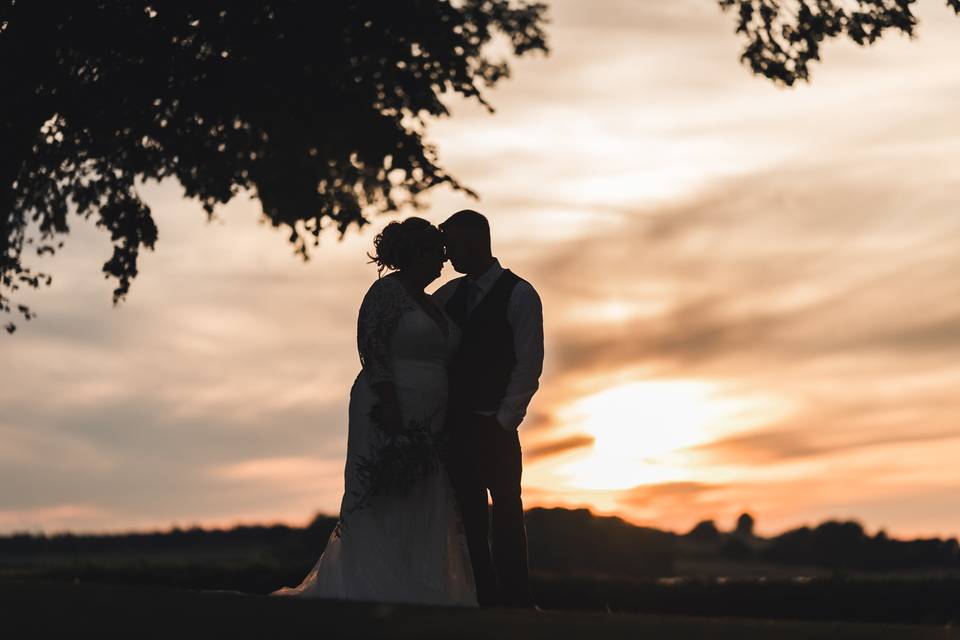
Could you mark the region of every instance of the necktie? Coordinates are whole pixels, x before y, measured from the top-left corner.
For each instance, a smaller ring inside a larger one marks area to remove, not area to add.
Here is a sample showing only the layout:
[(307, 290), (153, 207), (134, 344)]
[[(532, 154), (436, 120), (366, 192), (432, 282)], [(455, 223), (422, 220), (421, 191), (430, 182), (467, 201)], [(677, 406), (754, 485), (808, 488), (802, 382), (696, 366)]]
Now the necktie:
[(479, 296), (479, 287), (475, 281), (468, 279), (467, 284), (468, 285), (467, 292), (467, 302), (468, 314), (472, 312)]

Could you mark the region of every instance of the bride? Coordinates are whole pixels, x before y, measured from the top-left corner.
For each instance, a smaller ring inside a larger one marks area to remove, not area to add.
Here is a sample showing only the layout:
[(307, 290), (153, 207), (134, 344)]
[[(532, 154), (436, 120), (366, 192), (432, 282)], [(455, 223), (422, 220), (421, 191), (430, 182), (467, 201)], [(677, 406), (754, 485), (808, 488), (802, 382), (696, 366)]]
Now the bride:
[(350, 391), (345, 487), (338, 522), (321, 556), (299, 586), (280, 588), (269, 595), (465, 606), (477, 606), (474, 579), (455, 495), (443, 465), (405, 491), (386, 492), (369, 498), (357, 463), (384, 444), (391, 433), (426, 425), (435, 434), (444, 427), (447, 397), (447, 365), (460, 343), (460, 329), (423, 290), (439, 276), (446, 258), (441, 232), (423, 218), (411, 217), (401, 222), (392, 222), (374, 239), (375, 255), (370, 256), (382, 272), (386, 268), (393, 270), (371, 284), (359, 308), (357, 343), (362, 367)]

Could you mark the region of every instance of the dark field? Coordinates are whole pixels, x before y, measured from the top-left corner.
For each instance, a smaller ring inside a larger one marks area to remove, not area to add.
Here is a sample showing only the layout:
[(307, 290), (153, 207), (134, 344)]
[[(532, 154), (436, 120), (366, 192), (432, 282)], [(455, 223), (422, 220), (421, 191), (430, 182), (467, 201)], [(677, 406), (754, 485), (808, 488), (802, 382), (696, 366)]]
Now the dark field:
[[(918, 625), (943, 630), (955, 626), (960, 619), (960, 579), (955, 577), (889, 576), (826, 577), (806, 579), (774, 578), (707, 578), (631, 579), (596, 576), (563, 576), (538, 573), (533, 576), (533, 589), (539, 606), (553, 612), (591, 612), (608, 614), (636, 614), (715, 618), (746, 618), (788, 621), (822, 621)], [(86, 558), (81, 561), (50, 560), (47, 566), (8, 568), (1, 574), (4, 606), (20, 600), (27, 609), (41, 610), (51, 604), (48, 598), (91, 598), (91, 604), (96, 604), (96, 593), (114, 593), (132, 606), (148, 612), (155, 588), (166, 598), (179, 598), (181, 594), (220, 590), (238, 592), (257, 602), (279, 586), (296, 584), (306, 571), (259, 562), (245, 563), (238, 560), (170, 556), (164, 557)], [(180, 605), (186, 611), (198, 605), (186, 599)], [(340, 609), (323, 604), (324, 615)], [(28, 584), (24, 597), (13, 592)]]
[(57, 632), (75, 632), (110, 628), (160, 636), (187, 630), (215, 637), (281, 637), (290, 634), (363, 637), (574, 637), (574, 633), (603, 637), (731, 637), (826, 638), (949, 637), (960, 620), (960, 583), (955, 540), (897, 541), (865, 536), (855, 526), (830, 524), (769, 539), (743, 534), (717, 532), (706, 526), (684, 535), (630, 526), (615, 518), (600, 518), (581, 511), (531, 510), (527, 514), (534, 597), (546, 613), (494, 610), (481, 611), (379, 606), (267, 598), (269, 591), (297, 584), (315, 562), (335, 521), (319, 515), (309, 527), (260, 526), (218, 530), (198, 529), (107, 535), (8, 536), (0, 540), (0, 615), (20, 627), (12, 637), (42, 637)]
[(594, 640), (611, 638), (730, 639), (775, 638), (779, 640), (804, 639), (940, 639), (960, 637), (948, 627), (708, 618), (591, 612), (442, 609), (426, 607), (373, 605), (193, 591), (161, 587), (125, 587), (6, 578), (0, 581), (0, 610), (4, 638), (100, 637), (118, 635), (131, 638), (445, 638), (552, 638), (587, 638)]

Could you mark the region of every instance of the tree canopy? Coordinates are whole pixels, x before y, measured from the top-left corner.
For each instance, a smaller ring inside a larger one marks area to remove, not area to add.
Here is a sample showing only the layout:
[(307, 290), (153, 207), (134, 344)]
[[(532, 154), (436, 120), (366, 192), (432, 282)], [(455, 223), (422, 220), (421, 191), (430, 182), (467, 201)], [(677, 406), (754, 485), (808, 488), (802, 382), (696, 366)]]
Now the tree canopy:
[[(106, 278), (115, 278), (114, 305), (125, 297), (136, 274), (139, 251), (153, 248), (158, 234), (149, 206), (137, 195), (136, 181), (174, 177), (212, 218), (216, 207), (247, 189), (260, 201), (266, 220), (287, 229), (295, 252), (306, 260), (324, 228), (334, 226), (342, 236), (351, 225), (362, 226), (375, 214), (421, 204), (420, 194), (443, 183), (476, 196), (440, 166), (436, 149), (424, 139), (429, 119), (449, 115), (441, 96), (455, 93), (491, 108), (483, 92), (509, 75), (508, 61), (491, 57), (491, 41), (500, 37), (514, 56), (547, 51), (545, 3), (522, 0), (393, 0), (389, 2), (273, 0), (264, 3), (103, 0), (70, 3), (53, 0), (0, 0), (0, 86), (4, 91), (0, 115), (0, 312), (13, 313), (12, 292), (51, 283), (52, 275), (32, 270), (24, 253), (51, 254), (63, 246), (70, 208), (110, 232), (114, 254), (102, 265)], [(891, 31), (913, 36), (917, 21), (912, 0), (716, 0), (722, 9), (736, 14), (737, 31), (746, 41), (741, 58), (757, 74), (785, 86), (810, 79), (809, 62), (820, 60), (822, 42), (842, 37), (867, 46)], [(27, 320), (34, 314), (26, 305), (14, 305)], [(944, 0), (959, 15), (960, 0)]]
[[(456, 93), (492, 109), (483, 92), (510, 74), (507, 59), (493, 58), (490, 45), (495, 38), (506, 42), (506, 56), (548, 51), (545, 33), (546, 5), (512, 0), (393, 0), (389, 2), (284, 0), (255, 3), (209, 0), (189, 4), (172, 0), (75, 2), (0, 0), (0, 85), (4, 90), (0, 119), (0, 310), (13, 314), (9, 292), (50, 283), (51, 275), (32, 270), (24, 253), (51, 254), (62, 247), (70, 209), (109, 231), (114, 252), (102, 267), (106, 277), (115, 277), (114, 305), (128, 293), (141, 248), (153, 249), (158, 233), (148, 205), (138, 195), (134, 181), (174, 177), (212, 218), (216, 205), (226, 203), (244, 189), (256, 195), (270, 224), (287, 228), (296, 253), (306, 260), (322, 229), (334, 225), (341, 235), (352, 225), (363, 226), (371, 215), (418, 203), (421, 192), (441, 184), (473, 193), (445, 171), (424, 135), (429, 118), (449, 115), (441, 96)], [(19, 303), (17, 311), (29, 320), (33, 311)]]
[[(810, 81), (809, 62), (820, 60), (820, 45), (825, 39), (845, 37), (859, 45), (871, 45), (891, 30), (913, 37), (918, 21), (913, 8), (916, 0), (717, 0), (722, 9), (734, 11), (737, 16), (737, 33), (745, 37), (746, 45), (741, 59), (750, 65), (752, 71), (779, 84), (791, 86), (798, 80)], [(945, 0), (948, 6), (960, 15), (960, 0)]]

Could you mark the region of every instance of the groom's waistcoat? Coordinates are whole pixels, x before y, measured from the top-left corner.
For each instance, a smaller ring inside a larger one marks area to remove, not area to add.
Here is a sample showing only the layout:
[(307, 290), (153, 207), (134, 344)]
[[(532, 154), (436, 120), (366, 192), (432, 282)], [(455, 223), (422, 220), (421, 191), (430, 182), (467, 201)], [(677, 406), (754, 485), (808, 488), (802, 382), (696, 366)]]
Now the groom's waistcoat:
[(508, 320), (508, 305), (512, 291), (521, 279), (506, 268), (489, 291), (474, 308), (472, 312), (468, 313), (466, 278), (462, 281), (445, 305), (446, 312), (459, 326), (462, 332), (460, 348), (450, 364), (449, 375), (450, 380), (449, 393), (451, 410), (496, 411), (505, 393), (516, 358), (514, 348), (513, 333)]

